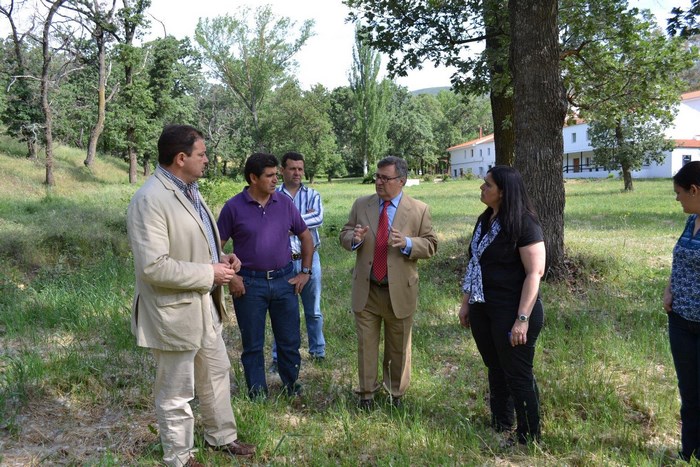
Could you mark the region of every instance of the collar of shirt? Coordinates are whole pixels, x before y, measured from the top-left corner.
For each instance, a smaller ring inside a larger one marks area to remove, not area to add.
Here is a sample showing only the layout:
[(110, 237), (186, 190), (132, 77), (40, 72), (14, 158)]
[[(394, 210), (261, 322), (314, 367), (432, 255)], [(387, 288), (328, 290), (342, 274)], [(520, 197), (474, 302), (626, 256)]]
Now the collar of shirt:
[[(281, 192), (285, 194), (291, 198), (294, 199), (294, 198), (286, 187), (283, 182), (283, 184), (278, 187), (276, 191)], [(309, 188), (302, 183), (299, 188), (297, 192), (302, 191), (308, 191)]]
[[(253, 203), (257, 205), (261, 204), (251, 196), (248, 190), (249, 190), (249, 186), (245, 186), (242, 191), (245, 201), (249, 203)], [(276, 203), (278, 200), (277, 195), (278, 197), (278, 193), (276, 189), (270, 196), (270, 197), (265, 207), (271, 203), (274, 202)]]
[[(392, 207), (395, 209), (397, 208), (403, 195), (403, 194), (402, 190), (396, 197), (390, 200), (390, 206), (388, 207)], [(380, 210), (383, 206), (384, 200), (380, 198), (379, 198), (378, 202)]]
[(197, 181), (187, 184), (169, 171), (164, 168), (159, 164), (156, 169), (160, 174), (164, 176), (174, 184), (181, 192), (187, 196), (187, 193), (190, 189), (198, 191), (198, 183)]

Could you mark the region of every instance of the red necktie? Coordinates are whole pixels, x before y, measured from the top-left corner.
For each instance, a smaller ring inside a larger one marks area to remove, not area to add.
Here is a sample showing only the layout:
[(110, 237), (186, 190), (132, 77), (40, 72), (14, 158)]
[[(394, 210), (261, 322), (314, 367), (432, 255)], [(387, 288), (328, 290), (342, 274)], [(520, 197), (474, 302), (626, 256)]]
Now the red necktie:
[(380, 282), (386, 278), (387, 274), (388, 233), (389, 225), (387, 210), (390, 201), (384, 201), (383, 208), (381, 212), (377, 231), (372, 271), (376, 280)]

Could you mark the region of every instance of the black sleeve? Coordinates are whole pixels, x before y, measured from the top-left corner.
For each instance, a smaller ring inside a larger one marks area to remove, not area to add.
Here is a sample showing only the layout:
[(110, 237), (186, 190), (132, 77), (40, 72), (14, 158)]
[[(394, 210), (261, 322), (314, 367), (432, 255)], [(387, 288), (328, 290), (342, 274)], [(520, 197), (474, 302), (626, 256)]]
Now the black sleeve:
[(519, 248), (543, 241), (544, 239), (542, 229), (538, 220), (531, 215), (528, 214), (524, 216), (522, 227), (522, 230), (517, 242), (517, 247)]

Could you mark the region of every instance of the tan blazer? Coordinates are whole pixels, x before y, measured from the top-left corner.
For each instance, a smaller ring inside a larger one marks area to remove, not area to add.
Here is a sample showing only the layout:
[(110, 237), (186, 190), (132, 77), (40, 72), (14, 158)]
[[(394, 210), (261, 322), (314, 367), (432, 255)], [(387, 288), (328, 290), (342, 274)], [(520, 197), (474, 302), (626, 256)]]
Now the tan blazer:
[[(403, 255), (397, 247), (388, 247), (388, 278), (391, 303), (397, 318), (402, 319), (415, 313), (417, 306), (419, 276), (417, 270), (417, 260), (431, 257), (437, 251), (437, 238), (433, 232), (429, 207), (424, 203), (414, 199), (404, 193), (395, 214), (392, 226), (412, 239), (412, 250), (410, 256)], [(352, 241), (354, 228), (358, 224), (370, 227), (361, 246), (356, 251), (356, 264), (353, 272), (352, 305), (353, 311), (358, 312), (363, 310), (367, 302), (377, 229), (379, 220), (379, 197), (375, 194), (357, 199), (353, 205), (348, 221), (341, 231), (339, 240), (345, 249), (352, 251)]]
[[(192, 204), (180, 190), (166, 178), (155, 172), (133, 196), (127, 212), (127, 231), (134, 258), (136, 283), (132, 311), (131, 328), (139, 346), (164, 350), (191, 350), (200, 348), (206, 332), (213, 332), (210, 292), (214, 282), (214, 271), (211, 265), (212, 257), (204, 226)], [(223, 322), (226, 316), (221, 287), (215, 287), (213, 298)], [(215, 220), (208, 208), (203, 204), (211, 220), (217, 242), (220, 237)]]

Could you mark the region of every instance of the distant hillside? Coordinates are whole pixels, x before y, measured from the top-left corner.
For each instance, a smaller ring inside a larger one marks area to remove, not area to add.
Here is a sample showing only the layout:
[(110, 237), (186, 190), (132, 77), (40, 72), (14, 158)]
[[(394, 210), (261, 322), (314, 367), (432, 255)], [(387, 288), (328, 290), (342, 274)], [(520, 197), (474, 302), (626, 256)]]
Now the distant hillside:
[(409, 92), (413, 95), (427, 94), (436, 95), (441, 91), (446, 90), (450, 90), (450, 86), (443, 86), (441, 87), (437, 87), (425, 88)]

